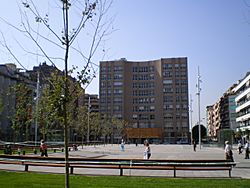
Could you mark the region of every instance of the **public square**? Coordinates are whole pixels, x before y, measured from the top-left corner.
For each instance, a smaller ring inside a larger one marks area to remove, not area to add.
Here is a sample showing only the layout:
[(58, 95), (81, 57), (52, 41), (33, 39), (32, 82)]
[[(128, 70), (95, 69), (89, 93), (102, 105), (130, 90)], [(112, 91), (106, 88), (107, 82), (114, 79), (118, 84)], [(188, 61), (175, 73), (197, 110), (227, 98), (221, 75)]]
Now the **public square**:
[[(193, 145), (150, 145), (152, 153), (151, 159), (215, 159), (225, 159), (223, 147), (209, 146), (202, 146), (200, 150), (198, 145), (195, 153), (192, 146)], [(115, 144), (111, 145), (103, 145), (78, 147), (78, 151), (69, 151), (69, 157), (95, 158), (109, 158), (120, 159), (124, 158), (137, 159), (143, 159), (144, 145), (139, 145), (137, 146), (133, 144), (125, 145), (125, 149), (126, 150), (122, 151), (119, 145)], [(238, 154), (237, 147), (236, 145), (233, 147), (234, 159), (237, 163), (236, 167), (233, 168), (232, 173), (232, 178), (250, 178), (250, 159), (244, 159), (244, 154)], [(228, 178), (228, 172), (226, 171), (177, 171), (177, 177), (183, 177), (206, 178)], [(167, 177), (173, 177), (173, 171), (171, 170), (167, 171), (163, 170), (124, 170), (124, 175), (129, 176), (144, 176)], [(94, 175), (119, 175), (119, 169), (75, 169), (73, 174)], [(58, 173), (64, 173), (64, 168), (41, 167), (37, 167), (31, 166), (29, 171), (37, 172)], [(24, 171), (24, 166), (18, 165), (5, 165), (1, 164), (0, 169), (12, 170), (17, 171)], [(61, 157), (65, 154), (61, 152), (57, 152), (55, 153), (49, 153), (49, 156), (55, 156)]]

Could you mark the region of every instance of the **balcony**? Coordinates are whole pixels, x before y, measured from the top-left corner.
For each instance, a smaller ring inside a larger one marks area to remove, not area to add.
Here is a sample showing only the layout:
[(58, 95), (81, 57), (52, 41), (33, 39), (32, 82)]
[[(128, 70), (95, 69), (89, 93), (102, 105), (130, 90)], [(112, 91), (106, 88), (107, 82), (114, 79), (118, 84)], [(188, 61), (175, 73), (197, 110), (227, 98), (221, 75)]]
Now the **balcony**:
[(248, 88), (238, 95), (235, 99), (236, 102), (238, 102), (238, 101), (249, 93), (250, 93), (250, 87), (248, 87)]
[(236, 107), (236, 113), (240, 112), (241, 110), (249, 106), (250, 106), (250, 100)]
[(246, 114), (237, 118), (236, 117), (236, 122), (240, 122), (245, 121), (249, 119), (250, 119), (250, 113)]

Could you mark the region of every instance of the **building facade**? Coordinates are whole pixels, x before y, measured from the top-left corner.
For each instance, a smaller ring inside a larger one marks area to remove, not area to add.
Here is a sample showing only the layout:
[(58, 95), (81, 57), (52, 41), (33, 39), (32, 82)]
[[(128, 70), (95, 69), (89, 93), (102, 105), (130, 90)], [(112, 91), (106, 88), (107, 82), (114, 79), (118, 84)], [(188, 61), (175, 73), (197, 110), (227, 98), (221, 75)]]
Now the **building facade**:
[(99, 89), (100, 97), (100, 112), (110, 117), (113, 117), (124, 120), (128, 123), (129, 127), (127, 130), (127, 139), (133, 142), (140, 142), (145, 139), (149, 139), (153, 142), (168, 143), (175, 143), (181, 140), (188, 141), (189, 129), (188, 96), (188, 73), (187, 58), (167, 58), (151, 61), (136, 62), (123, 59), (113, 61), (104, 61), (100, 62), (100, 85)]
[(233, 89), (236, 85), (237, 84), (234, 84), (222, 95), (216, 103), (210, 106), (207, 106), (207, 118), (208, 132), (208, 136), (217, 139), (218, 137), (218, 132), (222, 130), (235, 130), (237, 126), (236, 121), (236, 115), (235, 111), (236, 107), (235, 100), (235, 95)]
[(240, 81), (239, 81), (238, 85), (234, 88), (234, 91), (236, 95), (235, 99), (236, 105), (236, 110), (237, 116), (236, 121), (238, 124), (238, 131), (241, 131), (246, 137), (249, 133), (250, 127), (250, 72), (248, 72), (244, 78)]
[[(14, 92), (13, 91), (15, 85), (16, 87), (16, 84), (22, 83), (29, 87), (32, 91), (31, 95), (33, 96), (35, 91), (36, 85), (36, 83), (31, 80), (29, 74), (18, 69), (15, 64), (10, 63), (8, 64), (4, 64), (0, 65), (0, 98), (1, 102), (0, 121), (0, 140), (11, 141), (12, 141), (13, 137), (13, 129), (11, 128), (13, 123), (12, 123), (16, 110), (16, 96)], [(32, 111), (31, 107), (30, 109), (26, 109)]]
[[(42, 138), (42, 134), (39, 128), (39, 123), (34, 117), (35, 112), (39, 101), (39, 98), (42, 97), (42, 92), (45, 86), (52, 86), (51, 77), (56, 73), (63, 76), (63, 71), (60, 71), (57, 67), (48, 65), (44, 62), (38, 66), (33, 67), (33, 70), (29, 70), (23, 71), (17, 68), (15, 64), (4, 64), (0, 65), (0, 140), (9, 141), (35, 141), (35, 137), (37, 142)], [(27, 131), (22, 128), (18, 133), (14, 133), (13, 126), (13, 120), (15, 120), (15, 116), (18, 108), (18, 102), (17, 95), (13, 89), (18, 84), (23, 84), (28, 87), (31, 91), (29, 96), (31, 100), (27, 101), (29, 108), (27, 106), (27, 111), (29, 112), (30, 124)], [(75, 78), (69, 76), (69, 86), (72, 86), (71, 94), (75, 94), (78, 98), (73, 102), (75, 110), (80, 106), (84, 106), (84, 90), (79, 91), (75, 92), (74, 84), (72, 83), (78, 84)], [(49, 137), (47, 137), (47, 140), (57, 141), (61, 141), (64, 139), (63, 130), (62, 126), (55, 122), (49, 133)], [(69, 133), (70, 140), (74, 140), (75, 131), (70, 128)], [(28, 137), (24, 135), (27, 133)]]

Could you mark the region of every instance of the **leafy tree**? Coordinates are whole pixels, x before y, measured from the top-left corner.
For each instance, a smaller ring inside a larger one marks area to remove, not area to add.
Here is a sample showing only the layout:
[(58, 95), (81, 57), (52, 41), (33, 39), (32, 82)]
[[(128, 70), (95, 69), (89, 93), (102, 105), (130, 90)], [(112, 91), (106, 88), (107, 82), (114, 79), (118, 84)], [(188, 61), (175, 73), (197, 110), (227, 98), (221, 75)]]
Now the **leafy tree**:
[(30, 139), (30, 128), (32, 121), (32, 112), (33, 94), (32, 89), (25, 84), (23, 83), (17, 83), (13, 88), (13, 92), (15, 93), (16, 97), (15, 114), (13, 118), (12, 119), (12, 128), (14, 131), (16, 139), (20, 141), (25, 139), (26, 141)]
[(0, 114), (1, 114), (4, 108), (4, 105), (2, 97), (0, 97)]
[[(191, 139), (194, 139), (197, 143), (199, 140), (199, 125), (195, 125), (192, 130), (192, 134), (193, 138)], [(201, 128), (201, 139), (205, 138), (207, 134), (207, 131), (204, 125), (201, 124), (200, 126)]]
[[(52, 73), (49, 79), (49, 84), (45, 85), (43, 88), (41, 96), (39, 100), (38, 113), (38, 119), (40, 131), (43, 136), (43, 139), (50, 135), (47, 135), (55, 130), (61, 130), (64, 128), (63, 123), (63, 101), (64, 95), (63, 97), (64, 86), (63, 88), (64, 80), (64, 76), (59, 72), (57, 71)], [(78, 120), (77, 116), (80, 115), (79, 110), (79, 99), (83, 94), (83, 89), (81, 88), (79, 83), (72, 79), (69, 83), (69, 88), (70, 94), (67, 103), (67, 114), (69, 121), (69, 126), (71, 129), (75, 129)]]
[[(2, 97), (0, 97), (0, 115), (2, 115), (2, 112), (4, 108), (4, 105)], [(0, 123), (0, 140), (2, 136), (1, 122)]]
[[(117, 137), (123, 137), (124, 135), (124, 129), (126, 125), (126, 122), (122, 120), (118, 119), (114, 117), (109, 117), (105, 115), (101, 120), (102, 135), (104, 136), (105, 140), (105, 142), (114, 143), (114, 138)], [(109, 138), (109, 140), (106, 139)]]
[(104, 115), (101, 119), (101, 123), (102, 127), (101, 125), (102, 134), (104, 137), (104, 142), (106, 143), (111, 142), (111, 140), (107, 140), (108, 137), (111, 138), (112, 132), (113, 131), (111, 119), (106, 115)]
[(86, 141), (87, 137), (84, 135), (87, 135), (88, 123), (88, 119), (87, 115), (88, 111), (86, 106), (79, 106), (77, 114), (78, 112), (77, 118), (72, 122), (75, 124), (75, 128), (76, 132), (79, 132), (82, 140), (82, 146), (85, 139)]
[(242, 138), (242, 132), (240, 128), (239, 131), (235, 132), (235, 139), (237, 140), (241, 140)]
[(101, 134), (101, 127), (100, 114), (98, 113), (91, 112), (90, 115), (89, 122), (90, 120), (89, 124), (90, 128), (90, 136), (92, 136), (93, 140), (96, 141), (100, 138)]

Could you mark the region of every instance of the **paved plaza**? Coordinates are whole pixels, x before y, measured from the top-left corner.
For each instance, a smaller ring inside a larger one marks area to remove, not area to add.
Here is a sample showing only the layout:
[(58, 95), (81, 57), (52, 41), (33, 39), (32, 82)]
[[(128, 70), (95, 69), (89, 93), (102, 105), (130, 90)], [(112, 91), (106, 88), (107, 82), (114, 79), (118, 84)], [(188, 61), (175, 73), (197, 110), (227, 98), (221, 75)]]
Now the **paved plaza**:
[[(190, 145), (150, 145), (152, 153), (151, 159), (200, 159), (225, 159), (223, 148), (216, 147), (212, 146), (201, 147), (201, 150), (198, 145), (196, 152), (193, 151), (193, 147)], [(115, 144), (113, 145), (107, 145), (89, 146), (79, 147), (77, 151), (70, 151), (69, 153), (70, 157), (81, 157), (86, 158), (90, 157), (97, 158), (108, 158), (119, 159), (126, 158), (139, 159), (143, 159), (144, 146), (142, 145), (135, 146), (135, 144), (125, 145), (125, 150), (121, 152), (120, 146)], [(234, 148), (234, 158), (237, 163), (236, 167), (233, 168), (232, 173), (232, 178), (250, 178), (250, 159), (244, 159), (244, 154), (238, 154), (236, 146)], [(177, 177), (193, 177), (202, 178), (206, 177), (221, 178), (228, 178), (228, 171), (177, 171)], [(173, 171), (171, 170), (167, 171), (163, 170), (124, 170), (124, 175), (129, 176), (146, 176), (169, 177), (173, 177)], [(75, 169), (73, 174), (96, 175), (119, 175), (119, 169)], [(45, 172), (60, 173), (64, 173), (64, 168), (40, 167), (30, 166), (28, 171)], [(24, 166), (18, 165), (0, 165), (0, 169), (14, 170), (19, 171), (24, 171)], [(49, 156), (59, 156), (61, 157), (65, 154), (61, 152), (51, 153), (50, 152)]]

